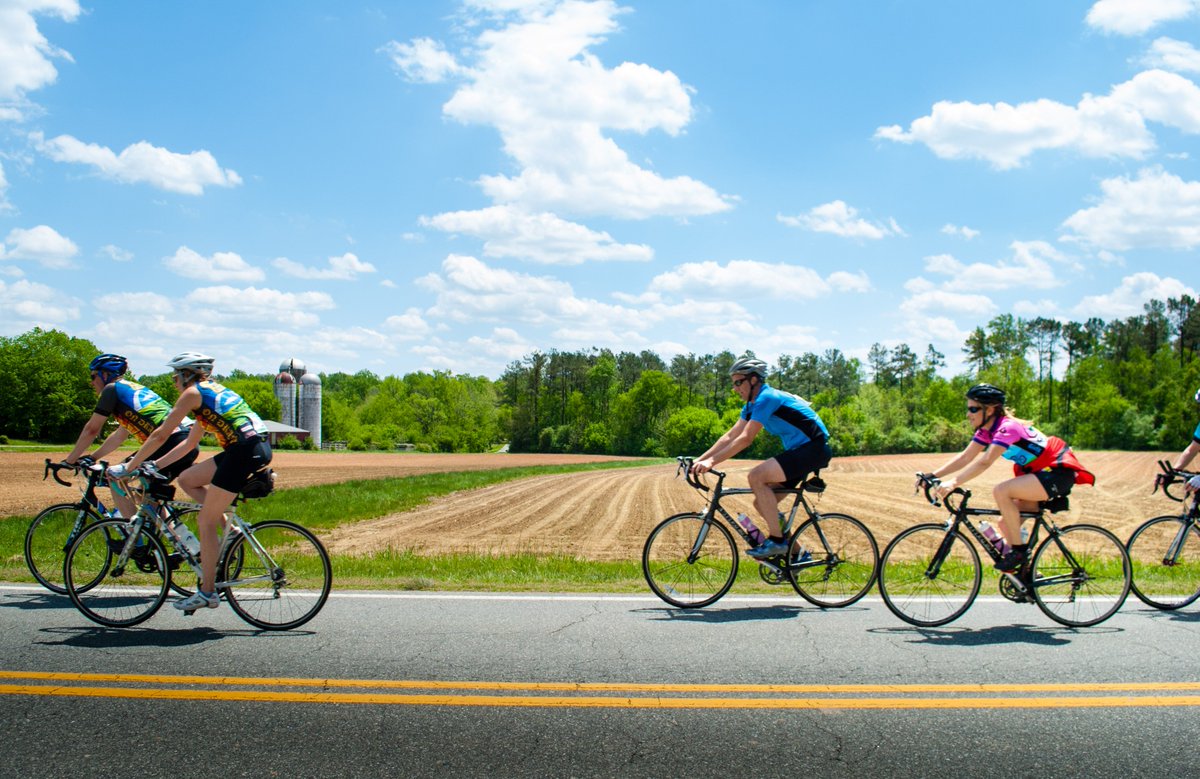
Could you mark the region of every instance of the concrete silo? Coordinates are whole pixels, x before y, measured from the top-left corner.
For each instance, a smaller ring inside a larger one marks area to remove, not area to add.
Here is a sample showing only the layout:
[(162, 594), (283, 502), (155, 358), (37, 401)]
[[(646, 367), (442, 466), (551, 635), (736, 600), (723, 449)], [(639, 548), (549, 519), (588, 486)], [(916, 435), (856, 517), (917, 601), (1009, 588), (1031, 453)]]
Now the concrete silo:
[(297, 426), (309, 431), (316, 446), (320, 447), (322, 441), (321, 426), (321, 398), (322, 390), (320, 378), (314, 374), (305, 372), (299, 379), (298, 403), (299, 409), (299, 419)]
[(274, 393), (281, 406), (281, 417), (280, 422), (285, 425), (293, 427), (298, 427), (296, 419), (296, 403), (297, 395), (295, 378), (288, 372), (284, 371), (281, 366), (281, 371), (274, 380)]

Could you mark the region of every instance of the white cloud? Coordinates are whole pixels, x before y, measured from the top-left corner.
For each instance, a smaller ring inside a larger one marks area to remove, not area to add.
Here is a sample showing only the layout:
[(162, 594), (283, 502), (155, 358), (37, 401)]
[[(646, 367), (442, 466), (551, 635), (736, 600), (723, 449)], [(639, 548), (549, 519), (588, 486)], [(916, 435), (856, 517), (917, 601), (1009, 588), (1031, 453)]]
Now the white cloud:
[(164, 258), (163, 264), (176, 274), (189, 278), (199, 279), (210, 282), (250, 282), (264, 280), (265, 274), (261, 269), (248, 265), (237, 253), (227, 252), (218, 252), (209, 257), (205, 257), (185, 246), (181, 246), (174, 255)]
[(9, 187), (9, 183), (6, 176), (3, 164), (0, 162), (0, 213), (10, 212), (12, 209), (11, 203), (7, 200), (7, 192)]
[(551, 213), (528, 213), (510, 206), (495, 206), (479, 210), (450, 212), (420, 219), (421, 225), (448, 232), (469, 234), (484, 240), (484, 255), (492, 257), (513, 257), (545, 264), (573, 265), (588, 261), (648, 261), (653, 259), (653, 251), (649, 246), (638, 244), (619, 244), (606, 232), (592, 230), (582, 225), (564, 220)]
[(118, 262), (131, 262), (134, 258), (133, 253), (113, 244), (108, 244), (101, 247), (100, 254)]
[(830, 294), (832, 290), (861, 292), (871, 288), (865, 273), (834, 272), (827, 281), (811, 268), (783, 263), (768, 263), (746, 260), (734, 260), (724, 265), (712, 261), (685, 263), (653, 278), (648, 286), (648, 292), (658, 294), (668, 293), (704, 297), (729, 298), (735, 294), (742, 299), (750, 299), (758, 296), (783, 299), (813, 299)]
[(959, 236), (969, 241), (980, 235), (980, 232), (969, 227), (965, 226), (959, 226), (948, 223), (941, 228), (941, 233), (953, 236)]
[(103, 177), (126, 183), (147, 183), (162, 190), (191, 195), (201, 195), (206, 186), (234, 187), (242, 183), (240, 176), (233, 170), (221, 168), (211, 153), (205, 150), (181, 154), (140, 141), (127, 147), (118, 154), (106, 147), (85, 143), (69, 135), (61, 135), (45, 141), (41, 133), (32, 133), (31, 137), (38, 149), (54, 161), (89, 165), (96, 169)]
[(1071, 310), (1074, 315), (1081, 318), (1098, 317), (1105, 319), (1118, 319), (1142, 314), (1145, 303), (1151, 300), (1165, 300), (1186, 295), (1196, 298), (1197, 293), (1195, 289), (1174, 278), (1162, 278), (1151, 272), (1139, 272), (1123, 278), (1121, 284), (1112, 293), (1085, 297)]
[(242, 288), (221, 285), (192, 290), (186, 297), (186, 301), (196, 310), (219, 311), (221, 319), (227, 324), (252, 322), (265, 323), (284, 328), (309, 328), (319, 324), (319, 317), (313, 312), (335, 308), (331, 295), (321, 292), (288, 293), (273, 289), (252, 287)]
[(36, 326), (46, 328), (61, 327), (80, 318), (82, 302), (48, 286), (24, 280), (20, 280), (10, 283), (0, 280), (0, 332), (10, 333), (24, 331)]
[(1062, 285), (1049, 262), (1067, 262), (1066, 257), (1051, 245), (1040, 241), (1021, 242), (1016, 240), (1009, 246), (1013, 251), (1012, 257), (992, 262), (965, 264), (948, 254), (925, 257), (925, 271), (950, 277), (943, 288), (957, 291), (970, 290), (1000, 290), (1014, 288), (1030, 288), (1045, 289)]
[(1086, 20), (1089, 25), (1105, 32), (1126, 35), (1139, 35), (1164, 22), (1177, 21), (1200, 13), (1200, 2), (1196, 0), (1098, 0), (1087, 13)]
[(984, 159), (1000, 170), (1021, 166), (1036, 151), (1054, 149), (1073, 150), (1087, 157), (1119, 157), (1142, 158), (1156, 147), (1154, 137), (1146, 128), (1146, 120), (1161, 123), (1191, 134), (1200, 133), (1200, 87), (1178, 74), (1156, 69), (1141, 72), (1128, 81), (1113, 87), (1108, 96), (1085, 95), (1075, 107), (1045, 99), (1013, 105), (1005, 103), (985, 104), (942, 101), (935, 104), (930, 115), (913, 120), (907, 132), (897, 125), (878, 128), (874, 137), (904, 143), (923, 142), (939, 157), (950, 159)]
[(1193, 249), (1200, 245), (1200, 182), (1187, 181), (1157, 168), (1140, 170), (1136, 179), (1118, 177), (1101, 181), (1102, 197), (1097, 205), (1077, 212), (1064, 221), (1063, 227), (1073, 232), (1067, 239), (1079, 241), (1104, 249), (1119, 251), (1141, 248)]
[(818, 232), (826, 232), (844, 237), (876, 240), (895, 235), (903, 236), (904, 232), (896, 223), (894, 219), (889, 219), (887, 224), (871, 222), (858, 217), (858, 211), (841, 200), (836, 200), (813, 208), (806, 214), (794, 216), (777, 215), (777, 220), (786, 225)]
[(418, 339), (427, 335), (432, 329), (422, 316), (419, 309), (410, 307), (403, 314), (389, 316), (384, 323), (384, 329), (391, 335), (402, 340)]
[(346, 253), (341, 256), (328, 258), (328, 268), (312, 268), (282, 257), (275, 259), (272, 264), (281, 270), (287, 275), (303, 279), (318, 280), (352, 280), (363, 274), (376, 272), (376, 268), (370, 263), (362, 261), (352, 253)]
[(630, 62), (607, 68), (591, 50), (619, 28), (614, 18), (623, 11), (611, 0), (590, 3), (522, 4), (502, 27), (492, 17), (464, 53), (473, 63), (462, 67), (435, 43), (425, 40), (387, 46), (399, 68), (413, 79), (426, 80), (457, 76), (464, 82), (443, 107), (445, 115), (462, 123), (494, 126), (500, 132), (504, 150), (521, 170), (515, 175), (484, 175), (478, 183), (495, 204), (515, 204), (531, 214), (544, 211), (637, 218), (659, 215), (685, 216), (715, 213), (729, 209), (730, 202), (708, 186), (688, 176), (665, 178), (633, 163), (605, 131), (617, 130), (643, 134), (656, 130), (677, 136), (693, 118), (690, 91), (674, 73)]
[(30, 229), (15, 228), (10, 231), (3, 244), (0, 244), (0, 260), (32, 260), (48, 268), (65, 268), (74, 267), (73, 259), (79, 254), (79, 248), (75, 243), (48, 226), (39, 225)]
[(872, 286), (868, 275), (863, 271), (852, 273), (844, 271), (836, 271), (828, 276), (827, 281), (833, 289), (842, 292), (867, 292), (871, 290)]
[(1158, 68), (1178, 72), (1189, 72), (1200, 73), (1200, 52), (1189, 43), (1161, 36), (1152, 43), (1150, 49), (1142, 59), (1142, 64), (1151, 68)]
[(69, 53), (51, 44), (38, 29), (35, 15), (55, 16), (71, 23), (80, 15), (80, 8), (76, 0), (24, 0), (14, 3), (5, 3), (0, 9), (0, 120), (22, 121), (35, 109), (28, 101), (27, 94), (54, 83), (58, 74), (52, 59), (73, 61)]

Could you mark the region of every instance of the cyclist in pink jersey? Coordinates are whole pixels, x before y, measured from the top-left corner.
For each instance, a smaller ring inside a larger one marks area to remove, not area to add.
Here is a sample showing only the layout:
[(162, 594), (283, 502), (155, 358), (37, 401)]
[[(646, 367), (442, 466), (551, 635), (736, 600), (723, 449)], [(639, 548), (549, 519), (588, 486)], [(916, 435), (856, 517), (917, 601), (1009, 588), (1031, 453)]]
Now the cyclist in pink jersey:
[(995, 567), (1002, 571), (1017, 571), (1027, 559), (1029, 549), (1020, 536), (1021, 511), (1035, 511), (1039, 503), (1066, 497), (1076, 483), (1094, 484), (1094, 476), (1083, 468), (1068, 445), (1060, 438), (1045, 435), (1028, 422), (1013, 417), (1005, 405), (1006, 396), (1002, 390), (987, 384), (973, 386), (966, 394), (968, 422), (976, 429), (972, 440), (961, 453), (934, 471), (922, 476), (937, 479), (952, 474), (957, 474), (941, 481), (936, 493), (943, 497), (959, 486), (982, 473), (1001, 457), (1013, 463), (1014, 477), (995, 485), (993, 496), (1001, 513), (999, 531), (1012, 549)]

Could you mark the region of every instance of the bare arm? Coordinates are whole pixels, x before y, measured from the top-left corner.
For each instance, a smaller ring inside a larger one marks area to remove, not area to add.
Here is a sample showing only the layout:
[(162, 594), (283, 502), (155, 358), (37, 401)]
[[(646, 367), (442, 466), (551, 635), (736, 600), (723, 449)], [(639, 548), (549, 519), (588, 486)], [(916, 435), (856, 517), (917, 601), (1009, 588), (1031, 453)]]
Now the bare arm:
[(72, 451), (63, 461), (74, 464), (83, 454), (99, 434), (109, 417), (102, 414), (93, 413), (82, 430)]
[(1177, 470), (1184, 470), (1200, 452), (1200, 442), (1193, 440), (1180, 454), (1177, 458), (1173, 466)]
[(93, 459), (97, 460), (101, 459), (111, 452), (119, 448), (129, 436), (129, 432), (125, 428), (118, 426), (117, 428), (92, 455)]
[(741, 419), (728, 431), (693, 464), (693, 473), (704, 473), (716, 465), (736, 455), (748, 447), (753, 441), (762, 427), (761, 423)]
[(203, 435), (203, 430), (197, 422), (191, 428), (188, 435), (185, 440), (181, 442), (164, 455), (158, 458), (155, 462), (156, 466), (160, 469), (166, 467), (180, 459), (197, 446)]
[[(973, 460), (959, 471), (957, 475), (946, 480), (942, 481), (938, 491), (940, 495), (944, 495), (985, 471), (1000, 457), (1007, 447), (993, 444), (984, 449), (983, 445), (973, 441), (968, 447), (968, 451), (975, 447), (975, 451), (972, 456)], [(982, 451), (983, 457), (976, 456)]]
[(131, 471), (138, 467), (154, 452), (158, 450), (166, 441), (174, 430), (178, 428), (182, 421), (200, 405), (201, 399), (199, 391), (195, 386), (190, 386), (182, 392), (165, 421), (150, 435), (134, 455), (128, 464), (127, 469)]

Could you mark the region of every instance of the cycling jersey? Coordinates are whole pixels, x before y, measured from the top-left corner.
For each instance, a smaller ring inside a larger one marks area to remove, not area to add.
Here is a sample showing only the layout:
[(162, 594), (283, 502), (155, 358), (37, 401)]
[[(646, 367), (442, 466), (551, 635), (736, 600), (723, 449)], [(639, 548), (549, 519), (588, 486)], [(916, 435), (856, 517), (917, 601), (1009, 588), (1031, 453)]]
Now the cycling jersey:
[[(142, 442), (164, 421), (171, 411), (171, 406), (152, 390), (125, 378), (121, 378), (104, 387), (99, 396), (94, 413), (109, 417), (115, 416), (117, 423)], [(187, 434), (192, 424), (191, 419), (185, 418), (176, 431)]]
[(981, 428), (976, 431), (973, 441), (984, 446), (997, 445), (1005, 447), (1002, 456), (1013, 463), (1014, 474), (1018, 476), (1052, 468), (1066, 468), (1075, 472), (1075, 484), (1094, 484), (1095, 478), (1091, 473), (1085, 470), (1065, 441), (1060, 438), (1045, 435), (1033, 426), (1009, 416), (999, 416), (987, 429)]
[(223, 449), (232, 445), (267, 437), (267, 429), (258, 415), (253, 411), (239, 394), (212, 380), (206, 380), (196, 384), (201, 396), (201, 406), (195, 411), (196, 420), (203, 428), (216, 436), (218, 443)]
[(823, 422), (808, 403), (795, 395), (775, 389), (764, 383), (755, 399), (746, 404), (741, 413), (742, 420), (759, 422), (767, 431), (781, 438), (785, 449), (790, 450), (812, 441), (824, 442), (828, 437), (828, 432)]
[(1200, 444), (1200, 424), (1198, 424), (1196, 429), (1193, 434), (1193, 441), (1198, 444)]

